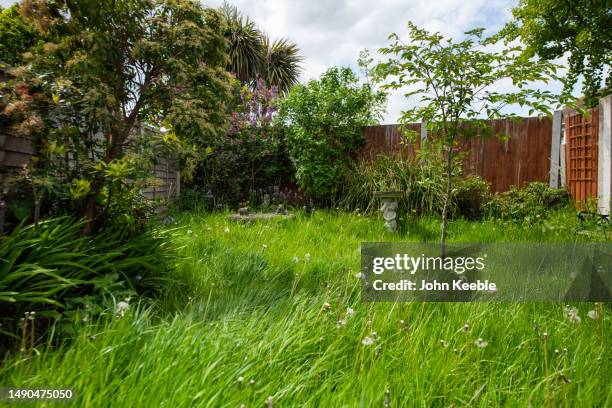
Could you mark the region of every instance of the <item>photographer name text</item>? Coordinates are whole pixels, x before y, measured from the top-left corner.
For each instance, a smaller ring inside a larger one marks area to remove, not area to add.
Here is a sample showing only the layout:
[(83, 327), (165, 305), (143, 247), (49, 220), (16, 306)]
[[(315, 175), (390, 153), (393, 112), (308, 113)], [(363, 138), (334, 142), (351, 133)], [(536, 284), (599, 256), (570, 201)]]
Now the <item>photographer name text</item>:
[(467, 282), (461, 279), (456, 279), (449, 282), (441, 282), (436, 280), (430, 281), (423, 280), (417, 281), (404, 279), (396, 282), (385, 282), (381, 280), (375, 280), (372, 285), (373, 289), (379, 291), (424, 291), (428, 292), (437, 291), (482, 291), (493, 292), (497, 291), (497, 287), (495, 283), (488, 280), (477, 280), (473, 282)]

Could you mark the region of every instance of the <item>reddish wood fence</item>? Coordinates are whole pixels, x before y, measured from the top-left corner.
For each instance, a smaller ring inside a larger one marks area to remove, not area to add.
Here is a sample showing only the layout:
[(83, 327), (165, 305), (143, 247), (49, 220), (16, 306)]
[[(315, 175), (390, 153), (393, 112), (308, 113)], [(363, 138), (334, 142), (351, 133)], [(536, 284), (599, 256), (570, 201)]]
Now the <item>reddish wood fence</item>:
[[(516, 120), (495, 120), (490, 123), (497, 132), (510, 136), (507, 140), (501, 140), (497, 138), (490, 138), (486, 139), (476, 138), (470, 140), (461, 148), (465, 155), (463, 166), (466, 174), (479, 175), (489, 182), (493, 191), (506, 191), (512, 185), (520, 186), (533, 181), (549, 182), (550, 168), (552, 120), (548, 118), (523, 118)], [(414, 124), (409, 127), (421, 135), (413, 145), (401, 144), (402, 136), (398, 125), (386, 125), (365, 127), (365, 134), (366, 144), (360, 156), (361, 160), (371, 160), (381, 154), (399, 154), (404, 157), (411, 157), (421, 146), (421, 138), (425, 136), (421, 129), (421, 124)]]

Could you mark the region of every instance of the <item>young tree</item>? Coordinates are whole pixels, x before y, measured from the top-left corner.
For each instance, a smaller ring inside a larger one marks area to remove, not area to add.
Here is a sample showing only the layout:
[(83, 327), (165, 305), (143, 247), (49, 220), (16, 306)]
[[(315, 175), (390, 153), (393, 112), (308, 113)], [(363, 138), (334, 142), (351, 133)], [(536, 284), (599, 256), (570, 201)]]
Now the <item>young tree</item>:
[(289, 154), (296, 170), (296, 177), (300, 187), (309, 193), (316, 200), (325, 201), (335, 197), (342, 182), (343, 172), (364, 143), (363, 127), (375, 123), (380, 119), (386, 99), (385, 93), (374, 89), (370, 83), (361, 83), (355, 73), (349, 68), (334, 68), (329, 69), (317, 80), (311, 80), (307, 84), (294, 86), (286, 98), (280, 102), (280, 119), (288, 126), (288, 142)]
[[(587, 107), (596, 106), (599, 97), (612, 93), (612, 77), (611, 73), (612, 57), (612, 9), (609, 0), (568, 1), (548, 0), (520, 0), (518, 6), (513, 9), (514, 21), (508, 24), (502, 32), (510, 39), (519, 38), (526, 46), (524, 51), (527, 58), (535, 55), (547, 60), (554, 60), (568, 54), (569, 69), (565, 91), (570, 93), (579, 78), (583, 76), (583, 91)], [(603, 83), (608, 89), (599, 93)]]
[(216, 132), (222, 128), (230, 76), (224, 71), (227, 59), (220, 16), (216, 10), (202, 8), (199, 3), (188, 0), (115, 0), (56, 2), (32, 0), (22, 2), (22, 12), (43, 34), (50, 32), (62, 33), (59, 42), (45, 44), (27, 67), (19, 69), (16, 86), (27, 84), (38, 100), (46, 96), (45, 117), (50, 130), (48, 136), (55, 146), (65, 146), (88, 180), (81, 193), (84, 201), (81, 212), (89, 221), (88, 230), (93, 230), (104, 222), (101, 209), (109, 194), (105, 189), (126, 164), (123, 160), (136, 132), (147, 124), (159, 126), (163, 123), (176, 124), (180, 130)]
[[(427, 123), (427, 130), (435, 136), (428, 143), (438, 147), (444, 155), (446, 164), (446, 193), (442, 212), (441, 243), (443, 254), (445, 249), (449, 207), (453, 189), (452, 173), (453, 160), (462, 141), (472, 137), (492, 136), (493, 128), (484, 120), (515, 116), (511, 113), (503, 113), (508, 105), (530, 106), (530, 112), (550, 113), (550, 106), (559, 102), (551, 92), (527, 88), (531, 81), (547, 81), (555, 77), (556, 65), (546, 61), (534, 61), (520, 57), (521, 49), (507, 47), (495, 48), (492, 40), (483, 39), (483, 29), (476, 29), (466, 33), (466, 38), (459, 42), (444, 38), (438, 33), (431, 33), (409, 22), (409, 42), (403, 43), (395, 33), (390, 35), (391, 44), (378, 51), (390, 58), (376, 66), (375, 75), (380, 79), (391, 80), (383, 86), (389, 89), (404, 89), (406, 97), (418, 96), (418, 105), (401, 113), (400, 122), (405, 124), (417, 122)], [(512, 90), (505, 92), (500, 90), (504, 84), (512, 86)]]

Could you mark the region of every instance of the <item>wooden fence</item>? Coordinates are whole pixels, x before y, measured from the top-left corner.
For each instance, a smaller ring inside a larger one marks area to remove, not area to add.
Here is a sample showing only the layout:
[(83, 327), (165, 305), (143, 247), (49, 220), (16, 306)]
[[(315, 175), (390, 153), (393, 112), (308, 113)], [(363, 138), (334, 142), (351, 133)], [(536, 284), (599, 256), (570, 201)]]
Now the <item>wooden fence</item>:
[[(178, 166), (176, 158), (163, 154), (159, 154), (155, 166), (153, 175), (157, 180), (155, 185), (142, 190), (142, 194), (149, 199), (161, 199), (160, 210), (165, 209), (168, 203), (176, 200), (180, 193), (180, 178), (178, 170)], [(33, 140), (6, 135), (0, 135), (0, 187), (2, 187), (4, 178), (16, 172), (25, 165), (31, 162), (31, 158), (35, 156), (37, 151), (36, 144)], [(8, 191), (0, 191), (0, 207), (3, 207), (2, 197)]]
[[(493, 191), (505, 191), (512, 185), (521, 186), (529, 182), (536, 181), (549, 182), (551, 165), (551, 138), (553, 123), (550, 118), (524, 118), (517, 120), (495, 120), (490, 123), (497, 132), (510, 136), (506, 141), (498, 138), (475, 138), (466, 142), (461, 149), (464, 154), (463, 168), (465, 174), (479, 175), (489, 182)], [(425, 128), (418, 124), (414, 124), (409, 127), (420, 135), (412, 145), (401, 144), (402, 136), (398, 125), (386, 125), (365, 127), (364, 135), (367, 143), (360, 155), (361, 160), (371, 160), (380, 154), (398, 154), (404, 157), (411, 157), (419, 149), (423, 140), (427, 137)]]

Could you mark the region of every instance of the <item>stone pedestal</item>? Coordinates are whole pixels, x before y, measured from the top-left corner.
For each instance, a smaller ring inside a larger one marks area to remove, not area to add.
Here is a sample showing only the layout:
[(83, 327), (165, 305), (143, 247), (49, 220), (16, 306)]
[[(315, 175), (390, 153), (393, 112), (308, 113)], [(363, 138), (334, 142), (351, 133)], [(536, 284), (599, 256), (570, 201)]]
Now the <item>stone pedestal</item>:
[(398, 201), (401, 196), (401, 192), (397, 191), (385, 191), (375, 193), (375, 196), (381, 199), (382, 203), (381, 210), (385, 224), (385, 226), (389, 232), (397, 232), (397, 217)]

